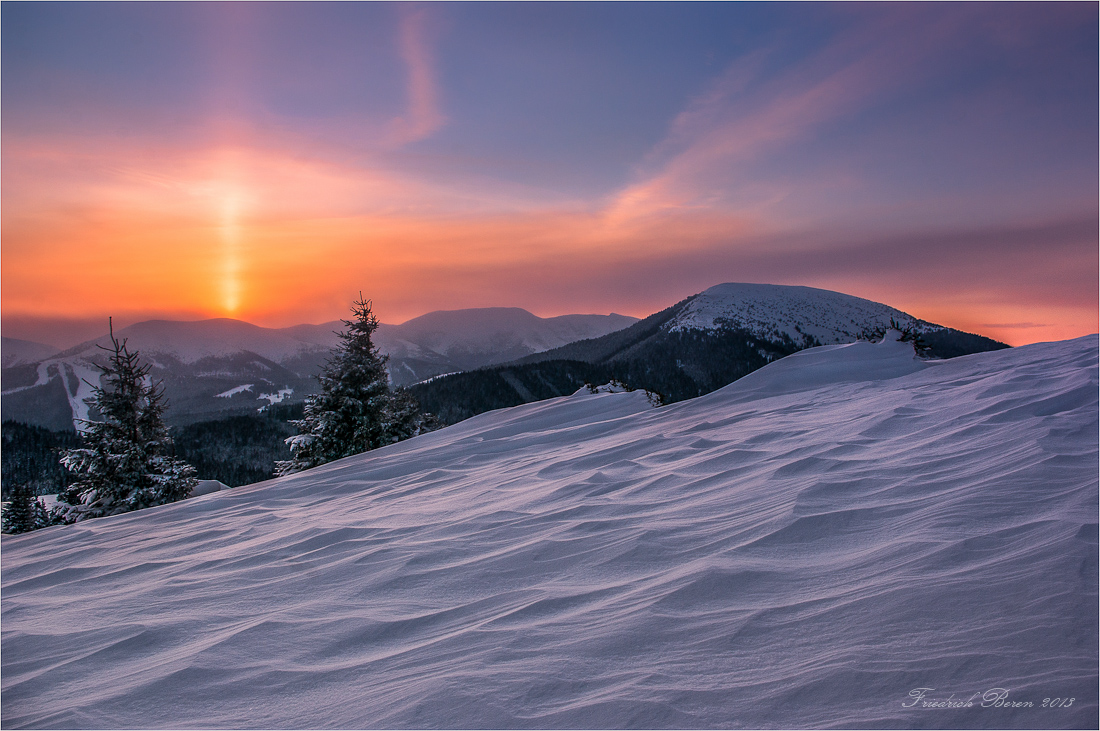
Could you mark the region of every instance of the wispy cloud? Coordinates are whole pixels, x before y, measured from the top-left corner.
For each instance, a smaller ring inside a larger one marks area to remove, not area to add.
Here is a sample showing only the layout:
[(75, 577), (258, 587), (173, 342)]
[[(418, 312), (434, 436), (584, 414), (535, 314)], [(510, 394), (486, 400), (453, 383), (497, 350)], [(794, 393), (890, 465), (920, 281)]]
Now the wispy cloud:
[(833, 39), (827, 46), (777, 72), (784, 50), (764, 48), (735, 61), (674, 119), (665, 138), (654, 148), (639, 167), (635, 181), (612, 196), (605, 212), (609, 221), (618, 222), (671, 210), (695, 210), (718, 207), (744, 211), (764, 209), (796, 195), (804, 182), (791, 183), (779, 177), (761, 178), (760, 169), (770, 156), (786, 154), (792, 146), (813, 138), (821, 128), (860, 114), (880, 96), (906, 79), (911, 80), (927, 73), (928, 61), (943, 44), (959, 34), (962, 19), (951, 18), (911, 25), (912, 8), (877, 15)]
[(1021, 322), (1019, 323), (984, 323), (980, 326), (984, 328), (995, 329), (1030, 329), (1051, 327), (1049, 323), (1043, 323)]
[(436, 81), (433, 56), (429, 41), (428, 17), (424, 9), (402, 15), (400, 30), (400, 51), (407, 68), (407, 109), (406, 114), (391, 121), (390, 140), (393, 144), (402, 145), (429, 137), (447, 121), (439, 108), (439, 94)]

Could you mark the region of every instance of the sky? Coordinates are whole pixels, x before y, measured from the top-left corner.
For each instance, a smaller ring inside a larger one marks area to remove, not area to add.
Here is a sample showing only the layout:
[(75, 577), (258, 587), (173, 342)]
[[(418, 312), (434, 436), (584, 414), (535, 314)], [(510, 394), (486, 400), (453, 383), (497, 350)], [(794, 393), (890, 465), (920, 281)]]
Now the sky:
[(141, 320), (231, 317), (270, 327), (337, 320), (362, 291), (383, 322), (398, 323), (433, 310), (516, 305), (541, 316), (614, 312), (643, 317), (723, 281), (818, 286), (882, 302), (924, 319), (1017, 344), (1074, 337), (1099, 330), (1098, 4), (1094, 3), (809, 3), (5, 3), (0, 6), (0, 226), (0, 312), (3, 334), (65, 347), (104, 331), (108, 315), (123, 325)]

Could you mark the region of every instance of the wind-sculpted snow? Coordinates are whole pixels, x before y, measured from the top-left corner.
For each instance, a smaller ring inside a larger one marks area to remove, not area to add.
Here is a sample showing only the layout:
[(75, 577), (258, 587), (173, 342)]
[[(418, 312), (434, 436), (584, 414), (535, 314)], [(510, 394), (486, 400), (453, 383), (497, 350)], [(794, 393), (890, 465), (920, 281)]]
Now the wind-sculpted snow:
[(901, 343), (834, 345), (785, 358), (709, 396), (653, 410), (641, 392), (578, 395), (481, 415), (450, 428), (294, 476), (131, 514), (4, 538), (2, 575), (2, 721), (4, 727), (387, 727), (516, 728), (537, 727), (966, 727), (1093, 728), (1097, 727), (1097, 542), (1098, 472), (1097, 337), (937, 361), (917, 362)]

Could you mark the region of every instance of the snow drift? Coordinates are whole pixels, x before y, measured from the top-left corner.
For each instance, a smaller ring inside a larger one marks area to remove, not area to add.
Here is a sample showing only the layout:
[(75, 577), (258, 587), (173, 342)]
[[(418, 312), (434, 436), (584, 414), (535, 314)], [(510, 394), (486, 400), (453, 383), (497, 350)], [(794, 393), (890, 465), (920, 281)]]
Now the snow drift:
[(2, 720), (4, 727), (1097, 727), (1097, 532), (1098, 478), (1097, 337), (1092, 337), (923, 363), (901, 343), (835, 345), (799, 352), (705, 397), (654, 410), (640, 392), (577, 395), (481, 415), (450, 428), (290, 477), (134, 513), (2, 540)]

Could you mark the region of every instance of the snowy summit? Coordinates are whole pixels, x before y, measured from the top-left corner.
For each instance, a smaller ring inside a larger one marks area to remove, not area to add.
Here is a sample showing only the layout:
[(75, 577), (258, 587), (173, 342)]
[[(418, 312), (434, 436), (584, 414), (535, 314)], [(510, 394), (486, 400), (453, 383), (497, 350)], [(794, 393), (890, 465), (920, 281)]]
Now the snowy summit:
[(837, 292), (802, 286), (741, 283), (727, 283), (712, 287), (699, 294), (666, 326), (670, 331), (691, 330), (713, 330), (724, 326), (747, 330), (760, 337), (769, 338), (785, 335), (798, 343), (806, 336), (816, 338), (821, 345), (848, 342), (867, 337), (872, 328), (888, 326), (891, 319), (908, 328), (921, 322), (901, 311), (883, 304)]

